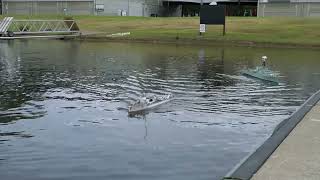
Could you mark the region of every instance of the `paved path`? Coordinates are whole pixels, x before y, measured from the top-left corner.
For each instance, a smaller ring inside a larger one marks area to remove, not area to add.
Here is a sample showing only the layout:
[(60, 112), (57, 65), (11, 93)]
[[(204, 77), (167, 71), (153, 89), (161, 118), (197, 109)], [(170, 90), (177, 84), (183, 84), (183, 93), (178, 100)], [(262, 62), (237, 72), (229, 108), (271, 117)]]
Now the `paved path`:
[(265, 163), (252, 178), (251, 180), (320, 180), (320, 102), (312, 108), (312, 109), (281, 144)]

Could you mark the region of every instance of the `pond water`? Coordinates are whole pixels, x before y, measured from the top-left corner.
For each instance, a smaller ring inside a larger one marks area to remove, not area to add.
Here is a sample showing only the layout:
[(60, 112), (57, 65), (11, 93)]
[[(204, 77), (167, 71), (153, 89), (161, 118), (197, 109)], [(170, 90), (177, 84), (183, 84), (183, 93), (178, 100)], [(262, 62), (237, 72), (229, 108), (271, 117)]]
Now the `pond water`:
[[(0, 171), (1, 179), (23, 179), (27, 180), (60, 179), (77, 180), (86, 179), (139, 180), (162, 179), (171, 180), (220, 179), (242, 159), (259, 146), (272, 132), (274, 127), (293, 112), (313, 93), (320, 88), (320, 51), (301, 49), (278, 49), (266, 48), (187, 46), (152, 44), (85, 42), (49, 40), (27, 40), (23, 41), (0, 41)], [(171, 93), (176, 97), (169, 102), (143, 114), (132, 116), (128, 116), (127, 107), (145, 93), (159, 95)], [(268, 66), (280, 75), (281, 84), (275, 85), (240, 75), (241, 70), (254, 67), (260, 64), (260, 59), (264, 54), (269, 57)]]

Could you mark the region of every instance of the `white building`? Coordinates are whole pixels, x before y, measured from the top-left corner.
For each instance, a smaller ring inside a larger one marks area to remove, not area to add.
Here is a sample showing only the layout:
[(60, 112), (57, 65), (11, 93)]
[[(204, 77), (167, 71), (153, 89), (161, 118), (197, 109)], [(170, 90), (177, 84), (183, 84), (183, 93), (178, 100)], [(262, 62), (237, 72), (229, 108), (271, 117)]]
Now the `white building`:
[[(188, 3), (200, 5), (201, 0), (2, 0), (2, 14), (23, 14), (27, 15), (48, 14), (65, 14), (69, 15), (88, 14), (95, 15), (124, 16), (181, 16), (182, 4)], [(212, 0), (203, 0), (204, 3), (208, 3)]]
[(162, 0), (2, 0), (2, 14), (23, 14), (27, 15), (48, 14), (56, 14), (79, 15), (83, 14), (100, 15), (108, 15), (115, 16), (119, 15), (134, 16), (157, 16), (161, 11), (162, 4)]
[(2, 0), (2, 14), (6, 15), (15, 14), (31, 15), (46, 14), (64, 14), (68, 15), (79, 14), (93, 14), (94, 6), (94, 0)]
[(316, 16), (320, 17), (320, 0), (259, 0), (258, 3), (258, 16), (262, 17), (269, 16), (294, 16), (301, 17)]
[(134, 16), (156, 16), (160, 15), (162, 4), (162, 0), (95, 0), (95, 11), (97, 15), (110, 15), (115, 16), (119, 15)]
[[(200, 3), (208, 4), (214, 0), (0, 0), (1, 13), (4, 15), (17, 14), (31, 15), (46, 14), (52, 14), (79, 15), (83, 14), (90, 15), (127, 16), (199, 16)], [(258, 16), (298, 16), (302, 17), (311, 16), (320, 16), (320, 0), (259, 0), (257, 4), (257, 0), (218, 0), (220, 4), (225, 4), (227, 15), (234, 16), (234, 15), (243, 16), (248, 13), (251, 16), (255, 16), (258, 12)], [(241, 3), (241, 8), (239, 9)]]

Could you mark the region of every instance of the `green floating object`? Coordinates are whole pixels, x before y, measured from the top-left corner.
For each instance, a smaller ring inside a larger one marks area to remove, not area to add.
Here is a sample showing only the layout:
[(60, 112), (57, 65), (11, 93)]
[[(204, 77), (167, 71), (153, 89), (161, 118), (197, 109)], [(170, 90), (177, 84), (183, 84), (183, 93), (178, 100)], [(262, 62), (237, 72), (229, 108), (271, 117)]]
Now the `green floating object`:
[(254, 78), (258, 79), (278, 85), (280, 83), (278, 77), (278, 73), (276, 73), (269, 69), (265, 67), (259, 66), (254, 69), (249, 69), (242, 72), (243, 75)]

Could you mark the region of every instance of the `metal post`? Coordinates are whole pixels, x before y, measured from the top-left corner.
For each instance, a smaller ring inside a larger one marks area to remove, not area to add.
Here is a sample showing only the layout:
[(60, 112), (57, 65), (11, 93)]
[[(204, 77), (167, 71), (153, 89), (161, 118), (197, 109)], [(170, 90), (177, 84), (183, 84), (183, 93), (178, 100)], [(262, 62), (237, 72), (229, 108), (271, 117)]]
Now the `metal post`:
[(223, 26), (223, 36), (225, 36), (226, 32), (226, 8), (227, 8), (225, 4), (224, 11), (224, 16), (225, 20)]
[[(98, 15), (98, 12), (96, 11), (96, 0), (94, 0), (93, 4), (90, 3), (89, 1), (89, 8), (90, 8), (90, 6), (91, 6), (91, 13), (89, 14)], [(92, 5), (92, 6), (91, 5)]]
[(142, 16), (145, 17), (145, 11), (144, 13), (145, 9), (145, 2), (146, 4), (145, 0), (142, 4)]
[(129, 16), (130, 3), (130, 0), (127, 1), (128, 7), (127, 12), (127, 16)]
[[(200, 8), (199, 14), (201, 18), (201, 14), (200, 13), (201, 13), (201, 9), (203, 5), (203, 0), (201, 0), (200, 4)], [(200, 31), (199, 35), (202, 36), (202, 33)]]
[(257, 5), (257, 17), (259, 17), (260, 7), (260, 0), (258, 0)]

